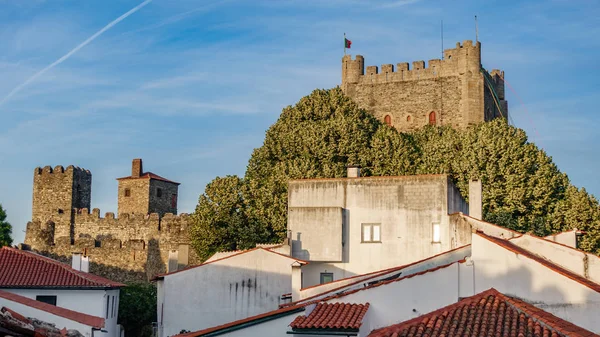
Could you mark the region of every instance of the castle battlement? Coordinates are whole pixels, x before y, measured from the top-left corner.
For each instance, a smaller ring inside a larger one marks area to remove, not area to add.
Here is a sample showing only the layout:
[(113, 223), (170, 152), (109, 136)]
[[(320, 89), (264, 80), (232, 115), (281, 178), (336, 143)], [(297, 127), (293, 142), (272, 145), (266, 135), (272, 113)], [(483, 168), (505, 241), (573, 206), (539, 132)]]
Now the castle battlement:
[(76, 172), (80, 174), (85, 174), (91, 176), (91, 171), (72, 165), (70, 165), (65, 169), (62, 165), (58, 165), (53, 168), (50, 166), (46, 166), (42, 168), (37, 166), (34, 170), (34, 174), (37, 175), (52, 174), (56, 174), (71, 173)]
[(496, 118), (507, 118), (508, 107), (504, 97), (504, 72), (494, 69), (490, 75), (481, 67), (481, 43), (466, 40), (443, 52), (443, 59), (430, 59), (427, 63), (422, 60), (377, 66), (365, 66), (365, 57), (346, 55), (342, 57), (342, 79), (341, 88), (346, 95), (350, 97), (362, 108), (369, 111), (377, 118), (401, 131), (410, 132), (427, 125), (447, 125), (460, 129)]
[(465, 40), (463, 44), (457, 43), (456, 48), (448, 49), (444, 50), (444, 59), (431, 59), (426, 63), (422, 60), (412, 62), (412, 68), (410, 62), (405, 62), (397, 63), (395, 67), (393, 64), (384, 64), (380, 66), (366, 66), (366, 72), (364, 65), (364, 57), (359, 55), (353, 60), (351, 55), (345, 55), (342, 62), (343, 66), (342, 73), (342, 86), (352, 83), (355, 84), (378, 84), (392, 82), (399, 82), (441, 78), (439, 77), (457, 76), (468, 71), (474, 72), (478, 72), (481, 66), (480, 47), (480, 43), (473, 44), (472, 40)]

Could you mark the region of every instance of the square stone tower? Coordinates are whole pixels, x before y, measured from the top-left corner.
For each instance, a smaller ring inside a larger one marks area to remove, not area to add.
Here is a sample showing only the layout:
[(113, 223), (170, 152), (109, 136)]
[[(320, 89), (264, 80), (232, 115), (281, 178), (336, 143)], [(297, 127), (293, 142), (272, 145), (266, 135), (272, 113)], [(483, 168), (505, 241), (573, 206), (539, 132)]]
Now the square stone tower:
[(444, 60), (431, 59), (426, 66), (424, 61), (412, 61), (412, 69), (408, 63), (388, 64), (380, 66), (367, 66), (365, 71), (364, 57), (358, 54), (354, 59), (349, 55), (345, 55), (342, 60), (342, 90), (362, 108), (370, 112), (377, 118), (400, 131), (407, 132), (413, 131), (426, 125), (449, 125), (458, 129), (499, 118), (508, 119), (508, 107), (504, 92), (504, 72), (496, 69), (489, 73), (481, 66), (481, 43), (465, 40), (462, 45), (458, 42), (455, 48), (444, 50)]
[(54, 169), (49, 166), (42, 168), (37, 167), (34, 171), (33, 187), (32, 220), (44, 223), (50, 221), (55, 224), (55, 237), (72, 236), (72, 222), (75, 209), (86, 208), (90, 209), (91, 199), (91, 190), (92, 176), (90, 171), (69, 165), (66, 169), (62, 166), (56, 166)]
[(142, 159), (134, 159), (132, 163), (132, 172), (130, 176), (118, 178), (118, 214), (142, 214), (157, 213), (161, 216), (167, 213), (177, 214), (178, 183), (169, 180), (151, 172), (143, 172), (143, 168)]

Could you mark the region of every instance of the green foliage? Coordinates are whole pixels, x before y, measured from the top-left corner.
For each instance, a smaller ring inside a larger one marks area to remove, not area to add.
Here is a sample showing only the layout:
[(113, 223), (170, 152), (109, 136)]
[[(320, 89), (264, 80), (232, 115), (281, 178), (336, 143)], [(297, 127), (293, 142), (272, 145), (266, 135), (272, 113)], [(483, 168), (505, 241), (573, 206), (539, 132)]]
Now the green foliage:
[(195, 212), (192, 216), (193, 222), (191, 229), (192, 244), (198, 253), (201, 260), (205, 260), (217, 251), (222, 251), (251, 248), (270, 235), (261, 223), (253, 221), (247, 215), (247, 207), (243, 197), (245, 182), (237, 176), (227, 176), (223, 178), (217, 177), (206, 186), (205, 193), (200, 196)]
[(118, 322), (124, 327), (126, 336), (135, 337), (149, 337), (152, 333), (152, 323), (156, 321), (156, 307), (157, 295), (156, 286), (151, 283), (131, 283), (120, 290)]
[(0, 247), (3, 246), (9, 246), (11, 245), (13, 241), (11, 236), (12, 232), (12, 226), (6, 220), (7, 215), (1, 204), (0, 205)]
[[(193, 234), (197, 249), (206, 257), (220, 249), (250, 248), (254, 242), (279, 242), (285, 237), (287, 220), (287, 184), (290, 179), (330, 177), (345, 177), (347, 164), (360, 164), (364, 175), (449, 174), (463, 195), (468, 197), (468, 181), (477, 177), (483, 182), (483, 210), (485, 220), (522, 232), (527, 232), (542, 236), (552, 233), (576, 228), (588, 231), (581, 248), (595, 252), (600, 251), (600, 212), (597, 200), (585, 192), (572, 186), (565, 174), (561, 173), (546, 153), (528, 141), (525, 132), (500, 119), (470, 127), (460, 131), (447, 127), (427, 126), (411, 134), (405, 134), (383, 124), (343, 95), (339, 88), (328, 90), (316, 90), (293, 106), (286, 107), (277, 121), (267, 132), (263, 146), (254, 150), (248, 164), (245, 178), (229, 177), (216, 179), (207, 186), (207, 192), (201, 197), (195, 216), (197, 220)], [(244, 230), (253, 232), (244, 234), (248, 239), (240, 239)]]

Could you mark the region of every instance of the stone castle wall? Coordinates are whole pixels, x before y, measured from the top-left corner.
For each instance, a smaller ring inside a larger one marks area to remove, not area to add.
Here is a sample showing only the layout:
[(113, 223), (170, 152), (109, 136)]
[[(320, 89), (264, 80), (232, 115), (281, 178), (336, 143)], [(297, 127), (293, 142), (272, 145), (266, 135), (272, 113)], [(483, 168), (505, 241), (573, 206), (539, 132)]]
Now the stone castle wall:
[(170, 213), (177, 214), (177, 203), (178, 185), (171, 183), (159, 180), (150, 180), (150, 190), (149, 201), (150, 209), (154, 212), (161, 214)]
[(136, 281), (146, 281), (158, 274), (167, 272), (171, 262), (171, 271), (175, 268), (180, 268), (188, 264), (194, 264), (200, 262), (191, 248), (190, 250), (188, 231), (189, 217), (186, 213), (178, 216), (166, 214), (161, 218), (155, 213), (148, 215), (132, 215), (124, 214), (117, 219), (113, 213), (107, 213), (101, 218), (99, 209), (94, 209), (90, 214), (87, 209), (75, 210), (72, 236), (65, 236), (55, 231), (55, 224), (48, 222), (32, 221), (27, 226), (25, 242), (31, 249), (69, 263), (73, 252), (83, 252), (90, 257), (90, 272), (121, 282)]
[[(499, 117), (507, 118), (507, 106), (504, 100), (504, 91), (503, 72), (496, 70), (486, 79), (481, 67), (481, 44), (466, 40), (463, 44), (457, 43), (456, 48), (444, 50), (444, 60), (436, 59), (430, 60), (427, 65), (422, 61), (412, 62), (412, 70), (408, 63), (388, 64), (382, 65), (380, 70), (378, 66), (367, 66), (365, 71), (364, 58), (358, 54), (354, 60), (350, 55), (345, 55), (342, 60), (342, 90), (363, 108), (373, 113), (375, 117), (394, 126), (401, 131), (413, 131), (430, 123), (432, 112), (435, 117), (434, 125), (448, 125), (458, 128), (462, 128)], [(489, 87), (490, 85), (500, 101), (498, 105), (493, 102)], [(505, 109), (501, 114), (497, 106)]]
[(150, 179), (125, 179), (119, 180), (118, 187), (118, 214), (129, 214), (136, 213), (147, 214), (149, 211), (149, 203), (150, 183)]

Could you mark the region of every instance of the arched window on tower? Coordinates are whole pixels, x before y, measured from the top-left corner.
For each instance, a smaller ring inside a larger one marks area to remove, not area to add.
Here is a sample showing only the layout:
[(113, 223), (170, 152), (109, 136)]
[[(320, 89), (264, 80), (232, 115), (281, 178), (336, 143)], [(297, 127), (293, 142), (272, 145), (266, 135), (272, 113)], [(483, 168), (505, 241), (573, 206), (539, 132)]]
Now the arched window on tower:
[(429, 125), (436, 125), (436, 114), (433, 110), (431, 113), (430, 111), (429, 118)]
[(391, 126), (392, 126), (392, 122), (391, 117), (390, 115), (386, 115), (384, 118), (384, 121), (386, 125)]

